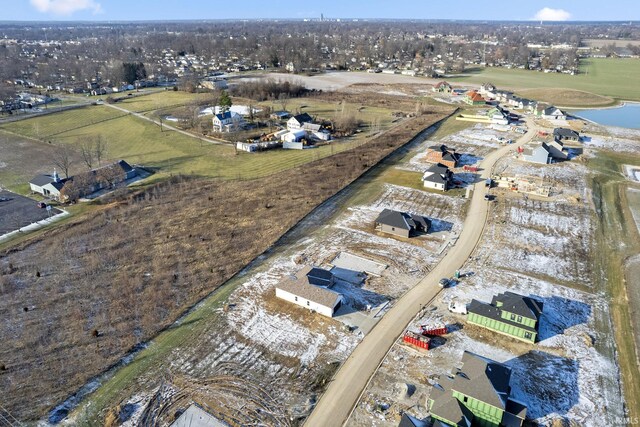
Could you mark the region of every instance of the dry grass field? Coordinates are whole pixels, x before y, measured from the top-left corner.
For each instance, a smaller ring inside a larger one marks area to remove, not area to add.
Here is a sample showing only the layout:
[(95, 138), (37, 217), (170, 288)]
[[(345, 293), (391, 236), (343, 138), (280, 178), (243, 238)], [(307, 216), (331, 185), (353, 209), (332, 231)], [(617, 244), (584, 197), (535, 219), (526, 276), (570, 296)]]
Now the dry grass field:
[(0, 349), (0, 389), (7, 398), (2, 404), (19, 419), (36, 419), (116, 361), (133, 347), (147, 340), (169, 325), (184, 311), (224, 282), (272, 244), (287, 230), (318, 205), (422, 130), (452, 111), (441, 109), (410, 120), (361, 146), (263, 179), (226, 182), (213, 182), (176, 178), (120, 200), (106, 201), (87, 218), (79, 217), (43, 237), (37, 237), (0, 255), (0, 315), (15, 321), (0, 325), (0, 336), (5, 344)]
[(577, 90), (557, 88), (541, 88), (539, 89), (533, 89), (519, 90), (518, 93), (521, 96), (537, 100), (562, 107), (602, 107), (614, 105), (617, 102), (611, 97), (599, 95), (583, 91)]

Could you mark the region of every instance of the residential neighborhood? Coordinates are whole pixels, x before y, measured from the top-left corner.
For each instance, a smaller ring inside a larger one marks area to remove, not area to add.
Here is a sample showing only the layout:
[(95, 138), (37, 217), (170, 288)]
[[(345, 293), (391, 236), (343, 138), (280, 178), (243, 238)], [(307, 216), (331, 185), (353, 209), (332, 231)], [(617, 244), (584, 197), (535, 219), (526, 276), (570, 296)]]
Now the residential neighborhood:
[(308, 5), (289, 1), (185, 4), (173, 9), (146, 2), (49, 0), (5, 8), (0, 28), (0, 317), (0, 426), (325, 427), (590, 427), (632, 425), (639, 416), (640, 295), (636, 291), (640, 268), (640, 45), (639, 7), (616, 0), (604, 6), (596, 2), (512, 5), (451, 3), (402, 5), (374, 1), (364, 7), (349, 2)]

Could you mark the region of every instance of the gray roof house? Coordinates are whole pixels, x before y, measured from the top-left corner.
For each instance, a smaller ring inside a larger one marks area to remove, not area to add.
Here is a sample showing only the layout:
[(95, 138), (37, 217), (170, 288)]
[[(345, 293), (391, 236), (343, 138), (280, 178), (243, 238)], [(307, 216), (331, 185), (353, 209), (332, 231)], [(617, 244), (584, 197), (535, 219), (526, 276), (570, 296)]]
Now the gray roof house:
[(403, 413), (400, 421), (398, 425), (398, 427), (426, 427), (427, 423), (423, 421), (421, 421), (411, 416), (406, 413)]
[(292, 277), (286, 278), (276, 286), (276, 297), (280, 298), (319, 313), (328, 317), (332, 317), (335, 312), (340, 306), (342, 301), (342, 297), (339, 293), (329, 289), (334, 283), (333, 273), (317, 267), (306, 266), (300, 270)]
[(453, 371), (450, 376), (440, 377), (437, 384), (432, 391), (428, 403), (431, 418), (445, 426), (455, 426), (468, 427), (473, 426), (518, 427), (522, 426), (527, 410), (526, 406), (522, 403), (510, 398), (511, 389), (510, 387), (511, 369), (505, 365), (480, 356), (471, 352), (465, 351), (462, 358), (462, 367)]
[(563, 111), (556, 107), (552, 106), (545, 108), (541, 113), (542, 118), (547, 119), (560, 120), (564, 120), (566, 119), (566, 115)]
[(192, 403), (169, 427), (229, 427), (229, 425), (210, 414), (198, 405)]
[(451, 184), (453, 176), (453, 172), (449, 168), (439, 163), (429, 167), (424, 173), (422, 179), (424, 187), (444, 191), (448, 190)]
[(402, 237), (408, 238), (420, 232), (427, 233), (431, 225), (431, 221), (427, 218), (422, 216), (388, 209), (384, 209), (378, 216), (375, 221), (375, 229), (382, 232), (391, 234)]
[(294, 116), (290, 118), (287, 122), (287, 128), (290, 130), (296, 130), (301, 129), (305, 123), (313, 123), (313, 118), (307, 113), (303, 113)]
[(580, 140), (580, 136), (578, 132), (571, 129), (563, 128), (555, 128), (553, 134), (555, 140), (560, 142), (567, 141), (572, 141), (577, 142)]
[(44, 196), (59, 199), (60, 197), (60, 192), (64, 186), (65, 182), (69, 179), (61, 179), (55, 169), (52, 175), (39, 175), (33, 178), (29, 183), (31, 191), (37, 193), (41, 194)]
[(517, 339), (532, 343), (537, 342), (539, 324), (543, 309), (543, 303), (535, 298), (524, 296), (510, 292), (507, 292), (494, 296), (490, 305), (473, 299), (467, 307), (468, 315), (468, 322)]
[(562, 142), (552, 141), (550, 142), (543, 142), (538, 146), (534, 148), (529, 147), (524, 149), (522, 153), (522, 159), (526, 161), (537, 163), (546, 164), (552, 163), (555, 159), (556, 161), (567, 160), (568, 154), (562, 150), (564, 149)]

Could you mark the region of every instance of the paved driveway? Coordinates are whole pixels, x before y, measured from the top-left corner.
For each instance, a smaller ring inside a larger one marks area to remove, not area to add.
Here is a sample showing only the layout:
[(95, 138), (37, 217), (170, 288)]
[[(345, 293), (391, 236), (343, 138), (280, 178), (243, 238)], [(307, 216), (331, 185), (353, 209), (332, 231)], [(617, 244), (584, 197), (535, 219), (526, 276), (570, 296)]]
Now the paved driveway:
[[(49, 217), (49, 213), (45, 209), (37, 207), (37, 202), (34, 200), (3, 189), (0, 193), (0, 236), (20, 228)], [(59, 209), (53, 209), (49, 212), (51, 216), (61, 213)]]

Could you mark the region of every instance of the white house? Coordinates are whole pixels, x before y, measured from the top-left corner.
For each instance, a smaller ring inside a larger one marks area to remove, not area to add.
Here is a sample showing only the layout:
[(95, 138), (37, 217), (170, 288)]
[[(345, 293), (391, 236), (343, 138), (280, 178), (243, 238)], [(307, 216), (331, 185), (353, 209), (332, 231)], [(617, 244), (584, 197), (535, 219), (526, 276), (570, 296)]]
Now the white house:
[(566, 114), (559, 109), (559, 108), (551, 106), (547, 108), (542, 111), (541, 116), (543, 119), (556, 120), (566, 120)]
[(287, 122), (287, 128), (290, 130), (298, 130), (302, 129), (305, 123), (312, 123), (313, 121), (312, 117), (307, 113), (304, 113), (293, 116)]
[(213, 130), (216, 132), (229, 132), (233, 131), (238, 130), (243, 126), (244, 120), (240, 114), (233, 112), (228, 111), (226, 112), (214, 115), (213, 120)]
[(422, 180), (425, 188), (430, 188), (442, 191), (446, 191), (449, 187), (452, 179), (453, 173), (449, 169), (449, 168), (441, 164), (435, 164), (428, 168), (424, 173)]
[(31, 191), (37, 193), (41, 194), (44, 196), (59, 199), (60, 195), (60, 191), (64, 186), (66, 179), (61, 179), (55, 169), (52, 175), (39, 175), (33, 178), (29, 183)]
[(314, 267), (308, 266), (297, 272), (294, 278), (289, 278), (284, 280), (276, 286), (276, 297), (280, 298), (316, 312), (328, 317), (333, 317), (334, 312), (341, 306), (342, 298), (340, 294), (330, 289), (334, 282), (333, 274), (329, 271)]

